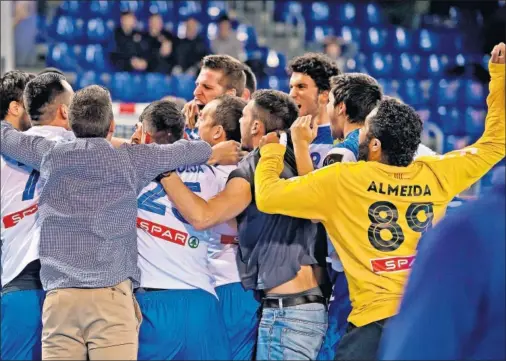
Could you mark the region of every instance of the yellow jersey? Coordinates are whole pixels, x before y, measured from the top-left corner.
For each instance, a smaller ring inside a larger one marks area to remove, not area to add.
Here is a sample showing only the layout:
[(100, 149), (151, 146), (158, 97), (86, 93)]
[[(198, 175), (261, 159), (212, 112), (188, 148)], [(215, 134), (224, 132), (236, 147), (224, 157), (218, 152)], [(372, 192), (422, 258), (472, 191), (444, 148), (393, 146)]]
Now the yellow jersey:
[(350, 296), (353, 308), (348, 320), (358, 327), (395, 315), (412, 265), (415, 260), (417, 245), (421, 236), (444, 216), (448, 204), (454, 196), (466, 189), (478, 180), (505, 156), (505, 66), (500, 64), (490, 64), (490, 93), (487, 99), (488, 109), (484, 134), (476, 143), (466, 148), (438, 156), (421, 157), (406, 167), (389, 166), (378, 162), (337, 163), (300, 177), (284, 180), (279, 178), (283, 165), (284, 146), (280, 144), (267, 144), (261, 150), (261, 158), (255, 173), (255, 194), (257, 207), (263, 212), (322, 221), (341, 260), (349, 283)]

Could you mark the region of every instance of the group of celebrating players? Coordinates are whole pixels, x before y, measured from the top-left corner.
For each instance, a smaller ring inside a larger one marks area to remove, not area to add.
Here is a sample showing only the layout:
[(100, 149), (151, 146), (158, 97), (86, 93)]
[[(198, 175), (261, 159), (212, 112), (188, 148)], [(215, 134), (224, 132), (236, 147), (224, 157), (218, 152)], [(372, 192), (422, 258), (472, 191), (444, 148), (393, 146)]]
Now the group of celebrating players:
[(491, 78), (485, 134), (472, 146), (440, 156), (421, 144), (422, 121), (411, 106), (384, 95), (376, 79), (364, 73), (341, 73), (336, 63), (322, 54), (308, 53), (289, 62), (290, 93), (257, 89), (254, 75), (238, 60), (221, 54), (204, 57), (192, 100), (181, 110), (170, 100), (155, 101), (145, 108), (130, 140), (115, 138), (111, 98), (107, 89), (94, 84), (75, 92), (62, 74), (50, 71), (34, 77), (16, 70), (1, 77), (1, 121), (2, 359), (65, 360), (71, 359), (210, 360), (362, 360), (377, 359), (388, 346), (388, 339), (379, 347), (384, 327), (396, 315), (421, 236), (443, 217), (449, 202), (488, 172), (505, 154), (505, 44), (494, 47), (489, 66)]

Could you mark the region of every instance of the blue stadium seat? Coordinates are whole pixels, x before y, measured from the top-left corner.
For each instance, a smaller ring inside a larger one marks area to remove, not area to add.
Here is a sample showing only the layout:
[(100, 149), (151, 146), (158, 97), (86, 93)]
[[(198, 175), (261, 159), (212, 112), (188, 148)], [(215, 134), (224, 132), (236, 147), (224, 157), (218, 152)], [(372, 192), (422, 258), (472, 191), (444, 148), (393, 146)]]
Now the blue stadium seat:
[(179, 74), (174, 77), (176, 92), (177, 95), (189, 101), (189, 100), (193, 99), (193, 92), (195, 88), (195, 77), (187, 74)]
[(446, 79), (441, 79), (438, 84), (438, 92), (437, 90), (438, 97), (438, 105), (454, 105), (458, 103), (462, 98), (462, 84), (461, 80), (457, 79), (450, 80)]
[(87, 71), (85, 72), (78, 72), (74, 85), (74, 89), (76, 90), (81, 89), (87, 86), (94, 85), (101, 85), (101, 82), (98, 73), (97, 73), (93, 71)]
[(381, 9), (378, 4), (374, 3), (366, 3), (364, 7), (360, 6), (360, 2), (359, 8), (357, 8), (359, 22), (366, 26), (375, 25), (379, 25), (384, 23), (382, 15)]
[(146, 76), (146, 85), (147, 93), (149, 93), (150, 101), (158, 100), (168, 95), (176, 95), (174, 82), (172, 77), (163, 74), (151, 73), (147, 73)]
[(274, 50), (269, 50), (267, 57), (265, 60), (266, 67), (265, 68), (266, 73), (270, 75), (276, 75), (281, 76), (286, 75), (286, 68), (287, 64), (286, 57), (283, 53), (277, 52)]
[(465, 130), (467, 134), (474, 135), (481, 135), (484, 130), (485, 119), (487, 114), (487, 110), (482, 108), (467, 107), (465, 111)]
[(367, 68), (370, 74), (374, 77), (390, 77), (392, 73), (393, 67), (393, 58), (391, 54), (373, 53), (368, 60)]
[(444, 55), (439, 56), (435, 54), (431, 54), (430, 56), (426, 57), (422, 56), (420, 65), (420, 75), (425, 78), (440, 78), (445, 75), (445, 71), (448, 65), (449, 61), (448, 56)]
[(142, 102), (147, 92), (146, 86), (145, 79), (144, 75), (133, 73), (119, 72), (114, 74), (112, 77), (110, 88), (112, 99), (125, 102)]
[(79, 18), (77, 19), (67, 16), (60, 16), (54, 20), (51, 26), (50, 33), (50, 37), (57, 41), (63, 41), (71, 43), (77, 43), (81, 42), (85, 40), (85, 25), (84, 20)]
[(416, 107), (421, 105), (423, 106), (427, 105), (424, 98), (419, 95), (420, 91), (420, 87), (419, 82), (413, 79), (409, 79), (400, 82), (399, 94), (401, 99), (406, 103), (412, 106)]
[(60, 6), (60, 10), (61, 14), (73, 17), (84, 17), (88, 15), (89, 11), (89, 4), (87, 1), (67, 0), (62, 2)]
[(361, 32), (360, 28), (356, 27), (348, 26), (344, 26), (340, 27), (336, 27), (335, 30), (336, 35), (342, 37), (345, 42), (355, 42), (355, 43), (360, 45), (361, 43)]
[(206, 12), (211, 21), (213, 21), (217, 20), (220, 15), (227, 13), (228, 8), (227, 3), (226, 1), (217, 1), (211, 0), (207, 2), (206, 7)]
[(419, 48), (422, 52), (429, 53), (441, 53), (441, 47), (447, 46), (442, 44), (440, 34), (439, 34), (427, 29), (420, 29), (418, 32), (418, 44)]
[[(303, 16), (304, 10), (303, 12), (303, 7), (302, 2), (298, 1), (291, 1), (279, 0), (275, 2), (274, 16), (274, 20), (277, 21), (285, 22), (290, 18), (294, 19), (295, 16)], [(291, 22), (294, 23), (294, 21)]]
[(338, 3), (335, 9), (335, 15), (331, 18), (335, 21), (340, 24), (353, 24), (356, 22), (357, 14), (356, 9), (354, 4), (350, 2), (346, 2), (344, 3)]
[(403, 53), (396, 57), (394, 62), (396, 65), (396, 76), (403, 78), (409, 78), (416, 77), (420, 71), (420, 56), (415, 54)]
[(391, 40), (391, 45), (393, 46), (393, 50), (399, 52), (411, 52), (413, 49), (413, 34), (409, 31), (401, 27), (396, 28), (391, 30), (390, 38)]
[(365, 41), (365, 49), (372, 51), (380, 51), (384, 49), (389, 44), (388, 33), (387, 29), (372, 27), (368, 29)]
[(237, 29), (237, 37), (243, 44), (246, 50), (253, 50), (258, 48), (258, 43), (256, 30), (253, 26), (245, 24), (240, 24)]
[(386, 95), (398, 98), (401, 98), (401, 95), (399, 93), (400, 88), (400, 84), (399, 81), (395, 80), (381, 78), (377, 79), (377, 80), (383, 89), (383, 93)]
[(133, 12), (136, 16), (138, 18), (145, 18), (146, 16), (147, 10), (145, 7), (146, 3), (150, 3), (140, 0), (120, 0), (119, 3), (119, 8), (120, 12), (127, 11)]
[(469, 105), (483, 107), (486, 105), (486, 99), (485, 86), (481, 83), (477, 81), (473, 80), (466, 80), (464, 83), (464, 102)]
[(434, 86), (435, 88), (434, 81), (429, 79), (425, 80), (419, 81), (419, 92), (418, 96), (420, 97), (420, 103), (423, 104), (433, 104), (435, 101)]
[(179, 5), (178, 12), (180, 20), (185, 20), (191, 16), (196, 18), (199, 22), (203, 23), (207, 23), (208, 18), (202, 8), (202, 3), (199, 1), (179, 1)]
[(102, 72), (103, 71), (108, 71), (112, 69), (112, 68), (101, 44), (90, 44), (85, 46), (83, 50), (84, 52), (81, 56), (82, 61), (81, 66), (85, 69), (93, 70)]
[(445, 134), (460, 135), (465, 135), (465, 128), (462, 115), (459, 109), (456, 107), (439, 106), (437, 109), (438, 113), (438, 117), (437, 122), (440, 127)]
[(95, 18), (89, 20), (87, 24), (87, 31), (86, 35), (87, 37), (87, 41), (91, 43), (107, 43), (111, 41), (113, 37), (114, 27), (115, 29), (115, 24), (113, 20), (105, 20), (101, 18)]
[(259, 79), (258, 85), (258, 89), (270, 89), (283, 91), (288, 93), (289, 91), (289, 79), (286, 75), (284, 76), (269, 76)]
[(57, 43), (55, 44), (49, 44), (48, 51), (46, 61), (47, 66), (59, 68), (63, 71), (76, 71), (78, 67), (76, 58), (73, 47), (68, 45), (67, 43)]
[(312, 42), (323, 43), (324, 40), (326, 36), (333, 35), (334, 33), (334, 29), (332, 26), (328, 25), (320, 25), (314, 26), (310, 24), (307, 24), (306, 33), (306, 40)]
[(160, 14), (165, 22), (169, 21), (174, 22), (176, 18), (176, 15), (173, 1), (166, 1), (152, 0), (147, 4), (148, 8), (147, 7), (148, 14)]
[(330, 18), (330, 12), (328, 3), (324, 2), (316, 1), (311, 3), (311, 10), (309, 18), (309, 21), (316, 24), (325, 24), (329, 22)]
[[(119, 14), (118, 1), (96, 0), (90, 0), (89, 5), (90, 17), (112, 18), (116, 18)], [(82, 2), (81, 0), (78, 2)]]

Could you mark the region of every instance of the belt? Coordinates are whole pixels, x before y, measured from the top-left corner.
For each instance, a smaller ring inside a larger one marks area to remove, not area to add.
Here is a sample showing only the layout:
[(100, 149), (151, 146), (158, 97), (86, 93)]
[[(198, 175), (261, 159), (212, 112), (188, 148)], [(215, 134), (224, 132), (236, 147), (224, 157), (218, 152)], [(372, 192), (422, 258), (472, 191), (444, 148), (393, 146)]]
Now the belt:
[(275, 308), (292, 307), (304, 304), (315, 303), (326, 304), (326, 300), (324, 297), (317, 295), (306, 295), (302, 296), (295, 297), (275, 298), (264, 298), (262, 301), (262, 308)]
[(138, 287), (134, 292), (135, 293), (141, 293), (157, 291), (167, 291), (167, 289), (151, 288)]

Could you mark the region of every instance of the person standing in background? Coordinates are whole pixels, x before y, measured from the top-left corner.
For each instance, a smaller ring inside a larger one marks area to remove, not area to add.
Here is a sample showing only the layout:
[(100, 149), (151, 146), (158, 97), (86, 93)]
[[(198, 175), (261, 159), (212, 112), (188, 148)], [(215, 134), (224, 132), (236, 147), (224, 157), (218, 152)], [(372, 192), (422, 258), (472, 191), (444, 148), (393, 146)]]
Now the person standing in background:
[(120, 27), (114, 30), (114, 49), (110, 54), (111, 62), (118, 71), (146, 71), (148, 67), (148, 62), (145, 56), (149, 54), (148, 42), (146, 42), (145, 35), (136, 30), (137, 19), (134, 13), (127, 11), (121, 13), (120, 22)]
[(177, 47), (176, 39), (171, 32), (164, 29), (163, 18), (158, 14), (152, 14), (149, 19), (148, 31), (145, 36), (151, 55), (148, 61), (148, 71), (160, 73), (170, 74), (175, 64), (175, 51)]
[(244, 54), (244, 48), (242, 43), (237, 38), (237, 34), (232, 28), (230, 18), (225, 14), (219, 18), (217, 22), (218, 28), (217, 36), (211, 43), (211, 51), (215, 54), (222, 54), (229, 55), (237, 59), (241, 59)]
[(177, 71), (174, 69), (175, 72), (181, 72), (185, 73), (196, 74), (200, 66), (200, 62), (204, 57), (210, 53), (210, 52), (203, 37), (199, 33), (199, 23), (195, 18), (189, 17), (185, 23), (185, 34), (183, 38), (179, 40), (176, 55)]

